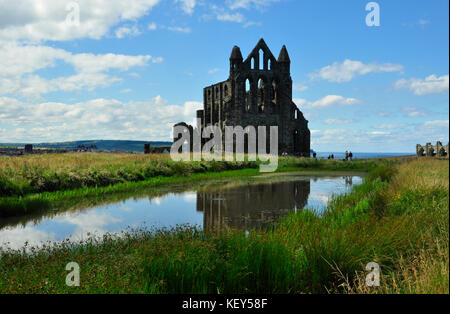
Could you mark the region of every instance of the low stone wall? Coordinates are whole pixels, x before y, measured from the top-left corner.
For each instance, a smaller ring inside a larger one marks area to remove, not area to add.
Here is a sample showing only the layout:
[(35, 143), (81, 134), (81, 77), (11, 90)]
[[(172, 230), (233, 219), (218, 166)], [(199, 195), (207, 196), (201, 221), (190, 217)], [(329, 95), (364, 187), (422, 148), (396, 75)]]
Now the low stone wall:
[(432, 145), (431, 143), (427, 143), (423, 146), (419, 144), (416, 145), (416, 153), (418, 157), (428, 157), (449, 158), (449, 145), (448, 143), (445, 147), (439, 140), (436, 144), (437, 145)]

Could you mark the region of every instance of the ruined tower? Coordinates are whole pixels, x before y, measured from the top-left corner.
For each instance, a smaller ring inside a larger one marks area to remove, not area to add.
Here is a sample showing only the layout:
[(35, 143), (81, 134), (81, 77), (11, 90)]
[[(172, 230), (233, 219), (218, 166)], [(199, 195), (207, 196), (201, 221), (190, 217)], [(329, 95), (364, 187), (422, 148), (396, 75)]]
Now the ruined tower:
[(290, 75), (290, 67), (291, 63), (287, 49), (283, 46), (277, 60), (273, 55), (262, 38), (244, 61), (239, 47), (234, 46), (230, 57), (230, 72), (227, 80), (204, 88), (204, 110), (197, 110), (197, 118), (201, 119), (202, 125), (197, 127), (202, 129), (209, 125), (219, 126), (223, 132), (226, 126), (267, 126), (278, 126), (278, 134), (279, 154), (286, 152), (291, 155), (310, 157), (310, 132), (308, 128), (308, 122), (304, 117), (302, 113), (292, 100), (292, 79)]

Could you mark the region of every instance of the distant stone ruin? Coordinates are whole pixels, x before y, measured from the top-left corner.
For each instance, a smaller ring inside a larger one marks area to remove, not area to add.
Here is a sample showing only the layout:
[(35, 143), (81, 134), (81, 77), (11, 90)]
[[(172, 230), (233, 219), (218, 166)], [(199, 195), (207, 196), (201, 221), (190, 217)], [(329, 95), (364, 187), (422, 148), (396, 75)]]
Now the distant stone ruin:
[(448, 151), (449, 147), (449, 143), (445, 146), (444, 147), (440, 141), (438, 141), (435, 146), (430, 143), (428, 143), (427, 142), (425, 146), (423, 146), (419, 144), (416, 145), (416, 153), (418, 157), (436, 157), (441, 158), (445, 157), (448, 158), (449, 156)]
[(170, 153), (171, 146), (159, 146), (151, 147), (151, 144), (147, 143), (148, 144), (144, 144), (144, 154), (166, 154)]
[(33, 145), (31, 144), (26, 144), (24, 147), (24, 152), (28, 154), (32, 154), (33, 152)]

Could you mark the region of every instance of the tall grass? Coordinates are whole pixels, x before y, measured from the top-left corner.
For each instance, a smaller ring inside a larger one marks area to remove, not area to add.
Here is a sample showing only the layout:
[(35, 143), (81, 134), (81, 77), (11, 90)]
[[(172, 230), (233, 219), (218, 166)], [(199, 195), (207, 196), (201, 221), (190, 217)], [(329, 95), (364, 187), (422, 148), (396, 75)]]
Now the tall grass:
[(167, 177), (176, 175), (185, 176), (195, 173), (216, 172), (258, 167), (256, 162), (191, 162), (187, 163), (179, 162), (174, 162), (165, 155), (152, 155), (90, 154), (62, 154), (58, 155), (36, 155), (17, 157), (0, 157), (0, 196), (22, 196), (34, 193), (51, 192), (89, 187), (102, 187), (127, 182), (135, 182), (142, 181), (159, 176)]
[[(269, 231), (254, 230), (247, 234), (241, 231), (229, 230), (217, 233), (205, 233), (193, 227), (180, 227), (170, 230), (148, 231), (142, 230), (117, 239), (106, 236), (102, 242), (90, 242), (77, 245), (64, 244), (35, 251), (33, 255), (12, 251), (4, 252), (0, 262), (0, 292), (85, 293), (101, 292), (106, 293), (354, 293), (449, 293), (449, 226), (448, 161), (424, 160), (402, 164), (392, 168), (377, 169), (349, 194), (336, 197), (331, 201), (326, 212), (321, 214), (308, 210), (299, 211), (284, 218)], [(83, 270), (80, 287), (72, 288), (64, 286), (64, 264), (77, 260)], [(365, 265), (370, 262), (379, 262), (382, 274), (380, 287), (366, 287), (365, 282)]]

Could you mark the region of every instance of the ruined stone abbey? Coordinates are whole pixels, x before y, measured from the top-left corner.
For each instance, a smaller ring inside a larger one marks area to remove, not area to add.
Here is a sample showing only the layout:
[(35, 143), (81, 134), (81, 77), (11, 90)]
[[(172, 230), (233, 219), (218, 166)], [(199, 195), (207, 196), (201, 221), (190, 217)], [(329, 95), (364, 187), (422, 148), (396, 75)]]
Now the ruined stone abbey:
[(292, 79), (290, 75), (290, 59), (286, 47), (282, 48), (277, 60), (262, 38), (244, 61), (239, 47), (234, 46), (230, 58), (230, 71), (228, 80), (204, 88), (204, 110), (197, 110), (197, 119), (201, 119), (201, 125), (196, 127), (202, 131), (206, 126), (215, 125), (224, 131), (225, 126), (267, 126), (267, 139), (270, 126), (278, 126), (278, 151), (280, 155), (285, 152), (291, 155), (310, 157), (310, 132), (308, 128), (308, 122), (304, 117), (302, 113), (292, 100)]

